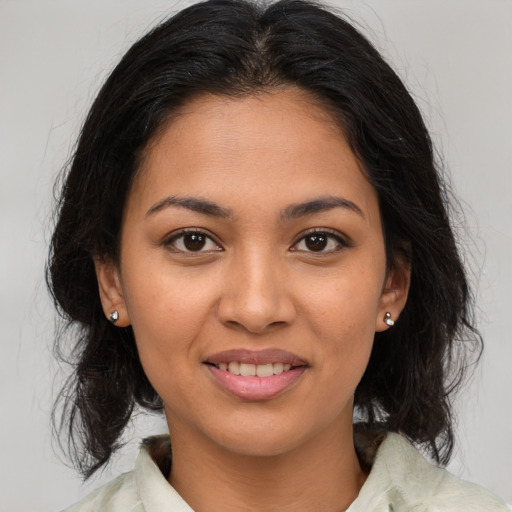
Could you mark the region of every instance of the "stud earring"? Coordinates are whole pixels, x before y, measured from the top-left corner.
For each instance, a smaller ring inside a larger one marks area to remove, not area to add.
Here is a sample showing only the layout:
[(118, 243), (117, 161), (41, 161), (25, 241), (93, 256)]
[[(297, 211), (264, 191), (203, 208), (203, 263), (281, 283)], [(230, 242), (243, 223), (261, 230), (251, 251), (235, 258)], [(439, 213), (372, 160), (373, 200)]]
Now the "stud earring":
[(113, 312), (109, 314), (110, 321), (114, 324), (118, 321), (119, 317), (119, 314), (117, 310), (114, 310)]
[(391, 313), (387, 312), (384, 317), (384, 321), (387, 325), (391, 327), (392, 326), (396, 323), (395, 322), (392, 318), (392, 317)]

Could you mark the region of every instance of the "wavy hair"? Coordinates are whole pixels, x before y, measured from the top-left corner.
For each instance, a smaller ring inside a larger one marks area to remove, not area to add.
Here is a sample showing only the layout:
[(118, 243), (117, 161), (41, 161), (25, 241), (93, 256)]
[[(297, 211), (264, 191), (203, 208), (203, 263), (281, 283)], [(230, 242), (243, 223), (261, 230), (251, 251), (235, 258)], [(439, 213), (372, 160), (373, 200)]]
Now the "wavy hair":
[(101, 307), (92, 256), (102, 256), (118, 261), (120, 227), (125, 200), (146, 145), (184, 103), (200, 94), (210, 93), (238, 97), (293, 85), (305, 91), (337, 119), (379, 197), (389, 268), (407, 257), (412, 271), (408, 301), (395, 328), (376, 334), (369, 365), (355, 392), (355, 405), (368, 428), (398, 432), (426, 449), (440, 465), (448, 461), (454, 444), (451, 396), (461, 382), (471, 354), (480, 354), (481, 340), (472, 320), (472, 297), (448, 216), (448, 195), (435, 161), (432, 143), (420, 112), (401, 80), (367, 39), (345, 19), (318, 4), (302, 0), (282, 0), (266, 6), (244, 0), (211, 0), (186, 8), (154, 28), (131, 47), (107, 79), (89, 111), (62, 186), (47, 268), (48, 286), (70, 336), (63, 327), (56, 339), (61, 351), (70, 337), (73, 341), (71, 353), (73, 371), (56, 403), (55, 429), (67, 436), (70, 455), (76, 467), (87, 478), (106, 463), (120, 444), (120, 438), (136, 406), (151, 410), (162, 409), (162, 401), (149, 382), (140, 364), (131, 327), (117, 328), (107, 321)]

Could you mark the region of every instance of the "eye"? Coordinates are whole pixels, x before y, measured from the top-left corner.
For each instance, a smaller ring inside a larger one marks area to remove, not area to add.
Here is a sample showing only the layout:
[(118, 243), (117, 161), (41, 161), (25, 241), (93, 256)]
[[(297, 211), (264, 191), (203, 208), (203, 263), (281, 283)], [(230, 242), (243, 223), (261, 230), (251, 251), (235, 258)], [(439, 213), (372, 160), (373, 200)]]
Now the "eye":
[(212, 238), (202, 231), (190, 230), (192, 231), (182, 231), (168, 239), (164, 244), (177, 252), (193, 253), (221, 251), (223, 250)]
[(348, 245), (340, 236), (329, 232), (321, 231), (315, 231), (303, 236), (290, 250), (297, 251), (325, 253), (334, 252)]

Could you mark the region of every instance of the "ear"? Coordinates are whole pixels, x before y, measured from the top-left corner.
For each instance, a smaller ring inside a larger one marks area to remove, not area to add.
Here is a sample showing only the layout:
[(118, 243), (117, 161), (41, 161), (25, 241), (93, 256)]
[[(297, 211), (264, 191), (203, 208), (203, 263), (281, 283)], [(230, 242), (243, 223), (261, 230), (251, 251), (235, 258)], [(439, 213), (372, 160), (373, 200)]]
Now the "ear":
[(102, 304), (103, 310), (107, 319), (111, 322), (110, 315), (116, 310), (118, 314), (118, 319), (114, 324), (119, 327), (125, 327), (130, 325), (130, 321), (125, 302), (118, 267), (112, 260), (101, 257), (94, 257), (94, 263), (98, 283), (100, 299)]
[(396, 322), (406, 303), (410, 284), (411, 269), (410, 264), (405, 258), (398, 258), (393, 268), (389, 270), (382, 292), (379, 310), (376, 321), (375, 332), (383, 332), (391, 327), (384, 321), (387, 313), (391, 314), (391, 320)]

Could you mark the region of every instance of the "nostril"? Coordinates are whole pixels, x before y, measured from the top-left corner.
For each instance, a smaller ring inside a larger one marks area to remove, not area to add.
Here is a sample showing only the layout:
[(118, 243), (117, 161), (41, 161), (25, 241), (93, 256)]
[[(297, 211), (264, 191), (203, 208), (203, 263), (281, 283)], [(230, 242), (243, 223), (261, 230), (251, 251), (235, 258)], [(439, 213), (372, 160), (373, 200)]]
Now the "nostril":
[(264, 334), (286, 327), (289, 322), (279, 321), (268, 323), (257, 323), (253, 321), (251, 322), (228, 320), (229, 321), (222, 322), (225, 326), (234, 329), (243, 330), (249, 332), (253, 334)]
[(222, 298), (219, 302), (217, 310), (217, 316), (220, 322), (232, 329), (241, 329), (255, 334), (277, 330), (293, 323), (296, 316), (295, 308), (291, 300), (287, 296), (276, 294), (276, 296), (270, 297), (237, 297), (236, 299), (229, 297)]

